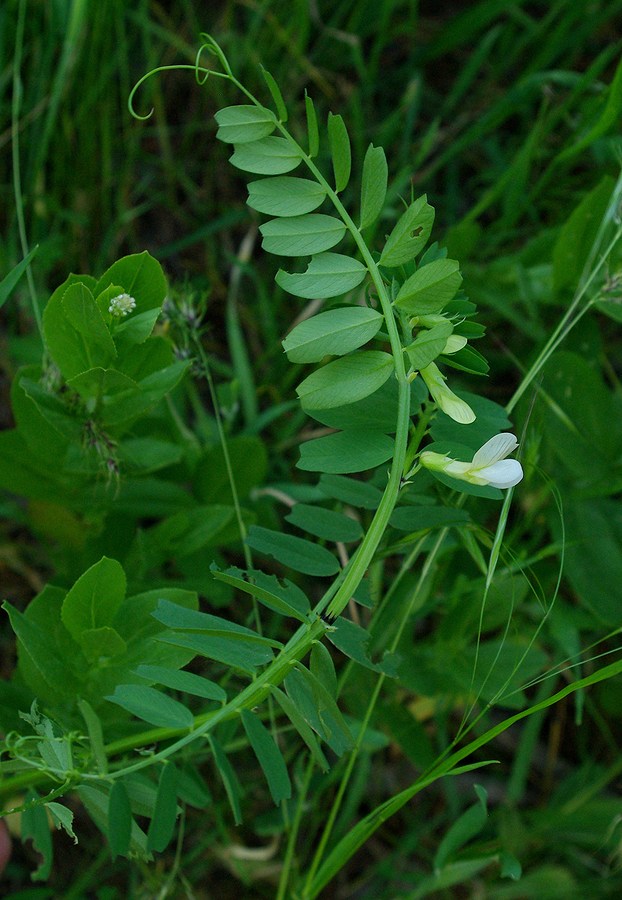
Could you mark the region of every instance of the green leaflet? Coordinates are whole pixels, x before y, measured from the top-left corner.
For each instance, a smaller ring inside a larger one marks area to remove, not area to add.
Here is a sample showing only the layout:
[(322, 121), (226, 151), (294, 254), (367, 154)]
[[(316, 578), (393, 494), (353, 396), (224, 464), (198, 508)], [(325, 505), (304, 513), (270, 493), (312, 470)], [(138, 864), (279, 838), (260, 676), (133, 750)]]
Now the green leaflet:
[(309, 148), (308, 153), (309, 157), (313, 158), (319, 153), (319, 133), (317, 115), (312, 99), (305, 90), (305, 105), (307, 121), (308, 143)]
[(207, 679), (193, 673), (171, 669), (166, 667), (153, 665), (139, 665), (135, 670), (135, 674), (150, 681), (181, 692), (207, 699), (225, 703), (227, 699), (226, 692), (217, 684)]
[(304, 574), (319, 576), (331, 576), (339, 571), (339, 563), (336, 557), (325, 548), (304, 539), (258, 526), (251, 526), (247, 538), (247, 544), (253, 549), (261, 553), (274, 557), (278, 562)]
[(376, 510), (382, 497), (382, 492), (372, 484), (358, 479), (353, 479), (335, 474), (323, 474), (320, 479), (319, 486), (326, 496), (355, 507), (365, 509)]
[(148, 686), (132, 684), (117, 685), (112, 695), (108, 695), (104, 698), (121, 707), (140, 719), (158, 727), (182, 729), (191, 727), (194, 721), (191, 711), (177, 701)]
[(353, 428), (306, 442), (301, 445), (301, 454), (297, 466), (300, 470), (321, 472), (331, 474), (349, 474), (374, 468), (391, 459), (394, 449), (394, 442), (392, 438), (383, 433), (364, 428)]
[(382, 661), (377, 663), (370, 660), (368, 645), (371, 635), (358, 624), (341, 616), (335, 621), (335, 630), (327, 633), (328, 640), (344, 654), (364, 667), (377, 672), (382, 672), (391, 677), (396, 677), (399, 659), (395, 656), (386, 654)]
[(125, 597), (126, 579), (122, 566), (115, 560), (104, 557), (92, 566), (79, 578), (66, 595), (62, 607), (62, 622), (74, 639), (80, 644), (82, 632), (112, 625), (115, 617)]
[(435, 215), (434, 210), (427, 202), (427, 196), (423, 195), (411, 204), (402, 215), (394, 227), (388, 238), (378, 264), (389, 267), (396, 267), (412, 261), (416, 255), (425, 245), (430, 235)]
[(344, 355), (368, 342), (379, 331), (384, 318), (381, 313), (366, 307), (354, 306), (330, 310), (319, 314), (298, 324), (283, 341), (283, 346), (291, 362), (300, 363), (318, 362), (328, 355)]
[(364, 158), (361, 188), (361, 211), (359, 228), (363, 229), (372, 224), (382, 212), (386, 196), (388, 179), (388, 167), (386, 157), (382, 147), (375, 147), (371, 143)]
[(147, 851), (163, 852), (173, 837), (178, 810), (177, 801), (177, 771), (175, 765), (171, 762), (166, 762), (161, 771), (154, 809), (147, 835)]
[(279, 175), (292, 171), (301, 163), (300, 149), (282, 137), (269, 136), (253, 142), (234, 145), (234, 152), (230, 158), (230, 162), (239, 169), (256, 174)]
[(316, 537), (332, 541), (349, 542), (359, 540), (363, 533), (360, 523), (349, 516), (322, 507), (309, 505), (297, 502), (289, 515), (285, 517), (288, 522)]
[(284, 679), (287, 693), (311, 728), (339, 755), (352, 747), (352, 735), (333, 697), (311, 672), (300, 664)]
[(360, 351), (333, 361), (310, 375), (300, 383), (296, 390), (303, 406), (309, 409), (328, 409), (343, 406), (365, 398), (381, 387), (394, 370), (393, 356), (383, 351)]
[(468, 345), (453, 354), (443, 356), (442, 362), (450, 367), (473, 374), (484, 375), (488, 372), (490, 367), (485, 357), (476, 350)]
[(107, 834), (112, 860), (117, 856), (126, 856), (129, 851), (133, 821), (129, 797), (124, 783), (117, 779), (111, 786), (108, 803)]
[(276, 283), (289, 293), (307, 299), (322, 299), (337, 296), (345, 293), (360, 284), (367, 273), (366, 267), (359, 261), (345, 255), (328, 252), (324, 252), (312, 258), (306, 271), (300, 274), (291, 274), (279, 269), (275, 279)]
[(335, 182), (335, 191), (340, 192), (347, 186), (351, 171), (351, 150), (349, 136), (343, 118), (339, 115), (334, 115), (329, 112), (328, 121), (328, 132)]
[(212, 736), (208, 734), (207, 738), (213, 753), (215, 765), (222, 780), (233, 814), (235, 824), (238, 825), (242, 823), (241, 805), (240, 807), (241, 788), (235, 772), (219, 742)]
[[(283, 597), (252, 581), (248, 581), (242, 576), (246, 574), (255, 581), (260, 574), (253, 571), (246, 573), (238, 569), (233, 568), (221, 573), (213, 562), (209, 569), (215, 578), (228, 584), (252, 596), (269, 608), (283, 615), (295, 618), (306, 624), (308, 620), (309, 604), (307, 599), (305, 608), (298, 608)], [(302, 599), (306, 600), (303, 594)], [(265, 580), (269, 576), (264, 576)]]
[(235, 668), (250, 675), (254, 675), (257, 668), (271, 662), (273, 658), (273, 653), (270, 647), (263, 644), (257, 635), (255, 641), (242, 638), (216, 636), (194, 631), (167, 631), (158, 636), (158, 640), (166, 644), (189, 650), (194, 653), (219, 662), (226, 666)]
[(304, 215), (316, 209), (322, 203), (326, 196), (324, 188), (316, 182), (303, 178), (288, 176), (275, 176), (248, 183), (249, 196), (247, 202), (249, 206), (257, 211), (268, 215), (286, 217)]
[(448, 338), (453, 329), (452, 323), (448, 322), (437, 325), (430, 329), (422, 330), (416, 337), (414, 342), (405, 348), (412, 369), (417, 371), (423, 368), (433, 361), (442, 353)]
[(214, 116), (219, 126), (216, 135), (218, 139), (224, 142), (235, 144), (242, 144), (257, 141), (271, 134), (274, 130), (276, 124), (274, 115), (270, 110), (250, 105), (238, 105), (224, 108), (218, 111)]
[(395, 301), (395, 306), (408, 315), (422, 315), (440, 312), (453, 298), (457, 292), (462, 282), (462, 276), (459, 271), (459, 264), (456, 260), (444, 259), (439, 259), (422, 266), (402, 285)]
[(244, 708), (241, 712), (242, 723), (250, 744), (265, 775), (272, 798), (275, 804), (291, 797), (291, 783), (283, 757), (271, 734), (265, 727), (257, 715)]
[(326, 772), (329, 770), (329, 765), (310, 726), (308, 724), (288, 695), (279, 688), (271, 684), (271, 692), (274, 697), (285, 714), (302, 739), (308, 746), (314, 759), (321, 771)]
[(293, 257), (310, 255), (327, 250), (339, 243), (346, 231), (345, 225), (336, 217), (319, 214), (274, 219), (260, 226), (260, 231), (263, 237), (262, 247), (266, 251), (274, 254)]
[(262, 66), (261, 67), (262, 74), (274, 101), (277, 109), (279, 120), (282, 123), (286, 122), (288, 118), (287, 109), (280, 89), (277, 82), (269, 71)]
[(166, 600), (161, 600), (152, 614), (158, 621), (172, 628), (183, 629), (208, 633), (212, 635), (225, 636), (261, 644), (276, 646), (280, 646), (278, 643), (259, 635), (253, 630), (220, 617), (204, 613), (197, 610), (185, 608)]

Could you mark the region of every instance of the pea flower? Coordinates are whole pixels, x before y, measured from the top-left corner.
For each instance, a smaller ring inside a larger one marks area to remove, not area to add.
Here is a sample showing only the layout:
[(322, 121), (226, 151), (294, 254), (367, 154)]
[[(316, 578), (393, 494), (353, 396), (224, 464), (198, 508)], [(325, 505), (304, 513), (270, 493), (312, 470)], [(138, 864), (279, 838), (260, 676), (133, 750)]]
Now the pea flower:
[(517, 448), (518, 442), (515, 436), (509, 433), (500, 433), (489, 440), (476, 452), (471, 462), (462, 462), (432, 451), (423, 451), (420, 455), (420, 462), (424, 467), (476, 485), (486, 485), (503, 489), (515, 486), (524, 477), (521, 463), (514, 459), (505, 458)]
[(470, 424), (476, 419), (475, 414), (469, 405), (457, 396), (447, 387), (445, 377), (434, 363), (430, 363), (419, 371), (432, 397), (443, 412), (460, 424)]
[(126, 293), (122, 293), (111, 299), (109, 304), (108, 311), (111, 314), (116, 317), (124, 317), (136, 307), (136, 301), (133, 297)]

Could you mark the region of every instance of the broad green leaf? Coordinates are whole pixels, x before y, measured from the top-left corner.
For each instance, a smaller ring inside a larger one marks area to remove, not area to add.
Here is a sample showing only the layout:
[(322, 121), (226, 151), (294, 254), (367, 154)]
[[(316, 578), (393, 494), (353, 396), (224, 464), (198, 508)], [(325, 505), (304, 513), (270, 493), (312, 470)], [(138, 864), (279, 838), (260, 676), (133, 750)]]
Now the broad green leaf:
[(361, 283), (367, 273), (366, 267), (359, 261), (345, 255), (328, 252), (324, 252), (312, 258), (305, 273), (295, 274), (279, 270), (275, 278), (276, 283), (289, 293), (307, 299), (321, 299), (333, 297), (346, 293)]
[[(252, 596), (269, 608), (283, 615), (295, 618), (300, 621), (306, 623), (308, 608), (303, 611), (293, 606), (280, 596), (269, 590), (247, 580), (243, 577), (246, 573), (237, 569), (230, 569), (225, 572), (219, 571), (214, 563), (210, 566), (210, 570), (216, 579), (225, 583)], [(247, 573), (252, 577), (253, 573)]]
[(343, 514), (317, 506), (297, 503), (285, 520), (317, 537), (331, 541), (348, 542), (359, 540), (362, 536), (362, 528), (359, 522), (352, 518)]
[(128, 422), (146, 413), (178, 384), (190, 365), (189, 360), (180, 360), (142, 379), (138, 384), (138, 391), (128, 391), (112, 398), (109, 403), (105, 405), (102, 411), (102, 424), (110, 426)]
[(336, 474), (349, 474), (375, 468), (393, 457), (394, 443), (392, 438), (381, 432), (372, 431), (368, 428), (353, 429), (326, 436), (303, 443), (300, 448), (301, 454), (297, 467), (302, 470)]
[(122, 566), (115, 560), (103, 556), (100, 561), (89, 568), (74, 584), (65, 597), (62, 608), (62, 622), (75, 640), (79, 642), (84, 631), (112, 624), (125, 596), (126, 580)]
[(335, 574), (339, 569), (339, 563), (336, 557), (325, 548), (295, 536), (275, 531), (259, 526), (251, 526), (246, 541), (249, 546), (256, 551), (273, 557), (282, 564), (302, 573), (317, 576), (329, 576)]
[(85, 336), (77, 331), (70, 323), (62, 303), (62, 296), (56, 291), (45, 306), (42, 319), (45, 342), (50, 355), (64, 377), (68, 379), (89, 369), (101, 359), (105, 365), (109, 360), (104, 351), (92, 347)]
[(413, 342), (405, 348), (408, 355), (409, 363), (413, 370), (417, 371), (432, 363), (442, 352), (453, 329), (451, 322), (439, 324), (430, 329), (421, 330)]
[(241, 712), (242, 723), (250, 744), (265, 775), (272, 798), (275, 804), (291, 797), (291, 783), (283, 757), (271, 734), (265, 727), (258, 716), (244, 708)]
[(411, 204), (402, 215), (394, 227), (387, 240), (379, 261), (380, 265), (391, 267), (396, 267), (412, 261), (416, 255), (426, 244), (431, 232), (434, 220), (434, 210), (427, 202), (427, 196), (423, 195)]
[(308, 155), (312, 158), (318, 155), (319, 149), (319, 131), (316, 111), (312, 99), (305, 90), (305, 105), (307, 122), (308, 144)]
[(279, 121), (283, 123), (287, 121), (288, 117), (287, 109), (280, 89), (276, 81), (270, 72), (262, 66), (261, 67), (262, 73), (276, 106), (279, 119)]
[(299, 384), (296, 391), (304, 407), (310, 409), (328, 409), (343, 406), (360, 400), (375, 392), (390, 376), (394, 369), (393, 356), (383, 351), (360, 351), (331, 362), (310, 375)]
[(173, 762), (165, 762), (160, 775), (154, 810), (148, 830), (147, 837), (147, 851), (164, 852), (174, 834), (178, 810), (177, 801), (177, 771)]
[(257, 211), (268, 215), (285, 217), (300, 216), (311, 212), (321, 205), (326, 196), (324, 188), (319, 184), (308, 179), (288, 176), (277, 176), (248, 183), (249, 196), (247, 202), (249, 206)]
[(160, 307), (154, 307), (143, 312), (131, 314), (128, 318), (120, 320), (115, 327), (114, 336), (115, 343), (120, 353), (124, 352), (133, 345), (143, 343), (151, 334), (160, 313)]
[(64, 592), (48, 585), (31, 602), (23, 614), (5, 602), (1, 605), (9, 617), (12, 629), (17, 637), (18, 667), (21, 678), (42, 701), (56, 703), (74, 697), (79, 690), (79, 684), (67, 664), (67, 657), (81, 657), (80, 650), (60, 623), (60, 613)]
[(29, 252), (27, 256), (16, 265), (3, 279), (0, 283), (0, 309), (9, 297), (38, 250), (38, 245)]
[(418, 269), (401, 287), (395, 301), (395, 306), (407, 314), (414, 316), (440, 312), (453, 298), (461, 285), (462, 279), (459, 269), (459, 264), (456, 260), (442, 259), (430, 263)]
[(274, 130), (276, 124), (274, 114), (268, 109), (251, 105), (238, 105), (224, 108), (218, 111), (214, 117), (219, 127), (216, 134), (217, 139), (227, 143), (238, 144), (254, 142), (270, 135)]
[(203, 677), (190, 672), (175, 670), (161, 666), (149, 665), (139, 665), (134, 673), (150, 682), (159, 684), (174, 690), (190, 694), (190, 695), (225, 703), (227, 698), (226, 692), (217, 684)]
[(300, 363), (318, 362), (328, 355), (343, 355), (351, 352), (371, 340), (380, 329), (384, 318), (381, 313), (367, 307), (354, 306), (326, 311), (301, 322), (289, 333), (283, 342), (283, 346), (291, 362)]
[(281, 708), (300, 736), (309, 748), (314, 759), (321, 771), (326, 772), (329, 770), (329, 765), (312, 730), (298, 709), (296, 705), (285, 692), (271, 684), (271, 692)]
[(194, 720), (191, 712), (179, 702), (148, 686), (133, 684), (119, 684), (112, 695), (108, 695), (105, 699), (121, 707), (143, 721), (158, 727), (178, 729), (186, 729), (191, 727)]
[(361, 480), (348, 478), (341, 475), (323, 474), (320, 479), (319, 486), (326, 496), (355, 507), (370, 510), (377, 509), (382, 497), (382, 492), (372, 484)]
[(134, 314), (139, 314), (155, 307), (161, 307), (167, 292), (167, 282), (159, 262), (148, 253), (144, 252), (127, 256), (117, 261), (102, 275), (93, 291), (96, 297), (110, 285), (115, 283), (120, 285), (136, 300), (136, 309)]
[(80, 334), (87, 339), (88, 347), (95, 365), (107, 365), (116, 355), (116, 349), (111, 335), (93, 295), (85, 284), (75, 284), (69, 286), (62, 297), (62, 306), (69, 322), (76, 330)]
[(288, 695), (309, 725), (326, 741), (336, 754), (340, 755), (352, 747), (353, 742), (351, 733), (334, 699), (320, 682), (304, 666), (300, 665), (289, 673), (284, 682)]
[(115, 369), (99, 367), (93, 367), (71, 378), (67, 378), (67, 384), (85, 400), (92, 398), (100, 402), (120, 394), (130, 391), (139, 391), (139, 385), (132, 379)]
[(296, 168), (301, 162), (300, 150), (284, 138), (280, 137), (271, 136), (246, 144), (236, 144), (230, 162), (239, 169), (256, 174), (279, 175), (289, 172)]
[(217, 740), (213, 736), (208, 734), (207, 738), (211, 748), (216, 768), (222, 780), (233, 814), (235, 825), (241, 824), (242, 820), (241, 808), (240, 804), (241, 790), (240, 785), (234, 770), (231, 765), (224, 751)]
[(350, 176), (351, 168), (351, 150), (349, 136), (343, 118), (339, 115), (334, 115), (329, 112), (328, 121), (328, 132), (335, 182), (335, 188), (338, 193), (347, 186)]
[(258, 635), (254, 641), (232, 635), (228, 637), (216, 636), (196, 631), (171, 631), (167, 630), (158, 636), (158, 641), (191, 651), (195, 655), (200, 655), (223, 664), (240, 670), (250, 675), (254, 675), (257, 668), (271, 662), (273, 658), (273, 653), (270, 647), (260, 641)]
[(132, 830), (132, 816), (130, 802), (126, 787), (121, 780), (115, 780), (112, 785), (109, 796), (107, 823), (107, 833), (110, 851), (113, 860), (118, 856), (126, 856), (129, 850)]
[(109, 626), (103, 626), (82, 631), (79, 638), (79, 642), (85, 656), (89, 662), (96, 663), (102, 658), (107, 658), (124, 655), (128, 646), (115, 629)]
[(265, 251), (279, 255), (295, 257), (315, 254), (333, 248), (343, 237), (347, 228), (342, 222), (334, 217), (320, 214), (307, 214), (309, 215), (273, 219), (259, 227), (263, 238), (262, 246)]
[(361, 211), (359, 228), (364, 229), (375, 221), (382, 211), (386, 197), (388, 178), (388, 168), (385, 154), (382, 147), (375, 147), (371, 143), (365, 155), (363, 167), (361, 190)]

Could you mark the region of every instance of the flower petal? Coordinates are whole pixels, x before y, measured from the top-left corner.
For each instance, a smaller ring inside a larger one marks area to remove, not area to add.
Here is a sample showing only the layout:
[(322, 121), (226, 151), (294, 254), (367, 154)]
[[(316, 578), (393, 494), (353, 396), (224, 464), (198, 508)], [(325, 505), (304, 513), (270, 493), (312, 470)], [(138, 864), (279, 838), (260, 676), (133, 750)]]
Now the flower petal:
[(515, 436), (510, 433), (500, 433), (489, 440), (476, 452), (473, 458), (472, 464), (474, 468), (478, 468), (489, 465), (506, 458), (518, 446), (518, 442)]
[(504, 489), (512, 487), (519, 483), (523, 477), (523, 472), (521, 464), (515, 459), (498, 461), (487, 467), (483, 468), (477, 470), (476, 475), (484, 479), (486, 483), (493, 487)]

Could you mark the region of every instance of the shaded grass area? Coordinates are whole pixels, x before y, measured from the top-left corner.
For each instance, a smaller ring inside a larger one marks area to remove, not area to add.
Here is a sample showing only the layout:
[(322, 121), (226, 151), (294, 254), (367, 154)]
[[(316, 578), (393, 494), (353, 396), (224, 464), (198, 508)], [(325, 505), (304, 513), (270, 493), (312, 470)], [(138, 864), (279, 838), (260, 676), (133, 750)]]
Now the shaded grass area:
[[(126, 100), (133, 83), (151, 67), (194, 61), (201, 29), (215, 34), (242, 79), (261, 95), (260, 61), (281, 84), (293, 120), (303, 124), (304, 89), (312, 94), (324, 119), (329, 110), (343, 114), (351, 134), (357, 170), (370, 141), (385, 146), (391, 172), (387, 232), (403, 197), (426, 192), (437, 211), (437, 231), (464, 265), (466, 291), (481, 305), (489, 330), (485, 350), (496, 376), (483, 392), (503, 404), (520, 382), (521, 369), (541, 348), (577, 286), (553, 260), (554, 247), (573, 210), (608, 175), (617, 178), (621, 145), (620, 2), (399, 2), (285, 2), (133, 4), (112, 0), (104, 4), (5, 3), (0, 11), (0, 264), (4, 271), (21, 258), (17, 203), (29, 247), (39, 244), (33, 283), (39, 305), (69, 271), (100, 272), (120, 254), (148, 249), (162, 261), (181, 296), (208, 297), (206, 347), (214, 365), (231, 435), (256, 430), (275, 448), (267, 481), (286, 479), (303, 420), (296, 415), (269, 415), (291, 397), (295, 374), (284, 364), (279, 341), (292, 318), (289, 301), (273, 284), (273, 261), (260, 254), (243, 182), (226, 163), (227, 150), (214, 142), (214, 109), (238, 99), (214, 82), (199, 89), (188, 73), (172, 72), (148, 81), (137, 97), (137, 111), (155, 111), (145, 124), (129, 117)], [(442, 836), (475, 799), (472, 777), (446, 780), (393, 818), (339, 877), (333, 897), (468, 896), (481, 888), (491, 897), (615, 896), (620, 889), (616, 845), (620, 685), (610, 684), (535, 719), (494, 748), (502, 765), (481, 775), (495, 812), (477, 851), (504, 846), (521, 859), (526, 875), (516, 884), (498, 879), (502, 862), (469, 871), (475, 850), (464, 853), (453, 885), (433, 882), (434, 863)], [(587, 318), (563, 346), (578, 356), (558, 360), (545, 385), (549, 397), (579, 422), (578, 435), (558, 424), (548, 404), (528, 395), (516, 411), (516, 424), (532, 423), (525, 447), (533, 462), (557, 479), (564, 504), (561, 516), (545, 485), (533, 483), (510, 520), (504, 583), (489, 603), (483, 625), (492, 659), (512, 603), (518, 612), (510, 631), (515, 647), (523, 651), (555, 592), (561, 547), (569, 544), (567, 580), (515, 688), (617, 626), (595, 594), (618, 592), (609, 550), (617, 543), (619, 474), (616, 438), (599, 469), (591, 452), (619, 411), (619, 330), (615, 319)], [(411, 780), (452, 738), (473, 664), (482, 590), (481, 551), (467, 540), (444, 557), (402, 649), (421, 646), (400, 687), (390, 689), (373, 726), (389, 740), (360, 757), (335, 835)], [(219, 788), (209, 810), (188, 810), (181, 850), (153, 866), (110, 861), (89, 834), (54, 873), (50, 896), (154, 896), (159, 890), (178, 897), (202, 884), (220, 896), (273, 897), (278, 876), (280, 813), (267, 811), (258, 776), (240, 755), (241, 773), (249, 782), (247, 824), (234, 832)], [(37, 551), (27, 512), (5, 526), (3, 564), (18, 593), (29, 593), (38, 570), (58, 568), (58, 551), (38, 519), (46, 550)], [(33, 319), (25, 281), (4, 311), (2, 366), (6, 374), (36, 354)], [(312, 776), (310, 810), (301, 833), (300, 867), (318, 836), (341, 772), (337, 765), (329, 775)], [(212, 439), (215, 431), (206, 392), (200, 387), (185, 401), (196, 431)], [(347, 682), (343, 699), (352, 715), (362, 715), (372, 683), (365, 673)], [(7, 872), (13, 890), (26, 883), (33, 856), (21, 848)], [(376, 571), (378, 593), (397, 575), (388, 547), (386, 564)], [(573, 551), (587, 536), (603, 539), (600, 555)], [(563, 388), (581, 366), (572, 405), (565, 407)], [(407, 577), (388, 616), (396, 615), (414, 582)], [(21, 12), (24, 31), (19, 72), (14, 70)], [(531, 589), (515, 577), (520, 565), (530, 566)], [(10, 145), (21, 163), (17, 197)], [(527, 692), (544, 694), (555, 685), (544, 681)], [(300, 783), (305, 779), (301, 761), (290, 759)], [(591, 652), (615, 647), (615, 639)]]

